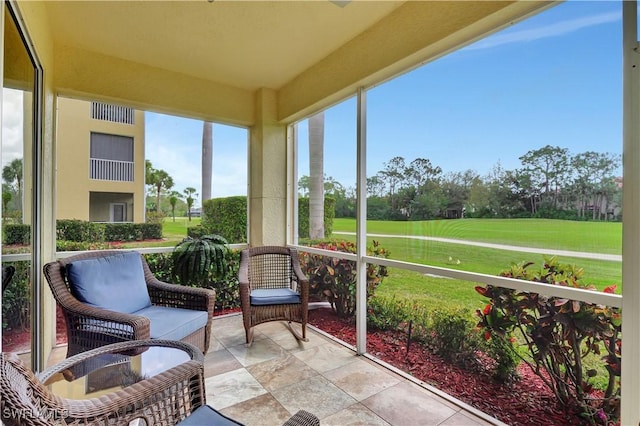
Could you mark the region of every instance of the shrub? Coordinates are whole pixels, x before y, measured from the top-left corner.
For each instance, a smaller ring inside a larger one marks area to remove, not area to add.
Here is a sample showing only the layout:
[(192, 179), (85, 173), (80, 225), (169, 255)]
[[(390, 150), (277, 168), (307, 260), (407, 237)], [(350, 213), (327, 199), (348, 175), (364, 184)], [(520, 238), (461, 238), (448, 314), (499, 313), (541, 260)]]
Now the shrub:
[(400, 330), (410, 334), (411, 340), (420, 342), (443, 358), (470, 370), (484, 370), (501, 382), (509, 382), (517, 377), (516, 370), (520, 360), (514, 355), (511, 341), (498, 339), (485, 340), (481, 338), (470, 311), (466, 310), (436, 310), (428, 309), (425, 304), (409, 300), (375, 296), (369, 300), (367, 321), (369, 328), (383, 330)]
[(30, 323), (30, 295), (29, 262), (12, 262), (5, 265), (13, 265), (16, 269), (10, 284), (4, 292), (2, 296), (2, 328), (18, 328), (23, 329), (28, 327)]
[[(603, 417), (615, 421), (619, 416), (621, 345), (620, 335), (621, 321), (620, 311), (616, 309), (532, 293), (491, 286), (479, 287), (475, 289), (490, 300), (484, 309), (476, 311), (480, 319), (479, 327), (484, 328), (486, 339), (497, 337), (508, 339), (512, 333), (518, 333), (524, 342), (523, 348), (528, 356), (522, 355), (515, 349), (514, 354), (529, 365), (564, 406), (578, 405), (590, 421), (605, 421)], [(594, 290), (594, 286), (581, 283), (584, 270), (573, 265), (560, 264), (555, 256), (545, 258), (541, 268), (535, 269), (532, 262), (515, 265), (500, 274), (507, 277), (589, 290)], [(583, 358), (591, 353), (601, 356), (603, 350), (608, 385), (601, 398), (596, 399), (591, 396), (593, 379), (599, 374), (596, 369), (587, 369), (583, 364)], [(604, 291), (613, 292), (616, 286), (610, 286)]]
[[(238, 307), (240, 303), (238, 278), (238, 274), (240, 258), (240, 251), (234, 250), (230, 250), (225, 257), (227, 264), (226, 273), (217, 279), (210, 274), (206, 288), (213, 288), (216, 292), (215, 308), (219, 310)], [(173, 254), (165, 253), (144, 254), (151, 271), (159, 280), (170, 283), (174, 281), (173, 274)]]
[[(299, 238), (309, 238), (309, 197), (298, 197), (298, 234)], [(329, 237), (332, 233), (333, 227), (333, 223), (335, 216), (335, 199), (330, 197), (324, 197), (324, 234), (325, 238)]]
[(68, 241), (66, 240), (56, 240), (56, 251), (80, 251), (89, 250), (90, 246), (89, 242)]
[[(344, 317), (350, 317), (355, 314), (356, 304), (356, 262), (327, 256), (304, 252), (300, 254), (301, 267), (309, 278), (310, 286), (310, 294), (318, 295), (327, 299), (335, 312)], [(374, 295), (376, 288), (387, 274), (386, 266), (367, 264), (367, 300)], [(328, 241), (317, 243), (311, 247), (350, 253), (355, 253), (355, 244), (348, 241)], [(390, 254), (374, 240), (373, 245), (367, 248), (367, 255), (387, 258)]]
[(192, 226), (187, 228), (187, 236), (193, 238), (200, 238), (207, 234), (207, 232), (205, 228), (200, 225), (195, 225), (197, 226)]
[(432, 337), (430, 346), (434, 352), (446, 360), (469, 369), (475, 368), (477, 364), (477, 359), (476, 352), (479, 347), (479, 335), (475, 328), (475, 323), (471, 320), (472, 316), (470, 312), (466, 310), (446, 310), (438, 309), (433, 312), (432, 321)]
[(216, 292), (216, 300), (215, 305), (216, 309), (220, 310), (238, 307), (240, 306), (240, 301), (238, 275), (240, 260), (240, 251), (232, 250), (226, 255), (227, 265), (227, 269), (225, 274), (219, 278), (211, 280), (211, 286)]
[(196, 239), (188, 237), (184, 239), (176, 245), (172, 254), (173, 264), (173, 277), (180, 283), (184, 285), (190, 285), (200, 287), (208, 287), (212, 277), (217, 279), (223, 277), (227, 272), (227, 262), (226, 257), (229, 251), (228, 244), (225, 238), (218, 235), (207, 235)]
[(56, 224), (57, 240), (61, 240), (81, 242), (84, 241), (101, 242), (105, 241), (105, 225), (100, 223), (96, 223), (78, 220), (76, 219), (72, 219), (68, 220), (58, 220)]
[(203, 202), (203, 215), (201, 223), (207, 234), (216, 234), (222, 236), (231, 243), (240, 243), (247, 242), (247, 196), (232, 196), (234, 197), (218, 198), (207, 200)]
[(369, 299), (367, 321), (368, 327), (380, 330), (396, 330), (401, 328), (403, 324), (407, 323), (411, 318), (411, 313), (410, 308), (404, 300), (398, 300), (394, 297), (390, 298), (385, 298), (374, 296)]
[(30, 225), (26, 224), (8, 224), (4, 226), (4, 244), (20, 244), (25, 245), (30, 243)]
[(137, 224), (140, 230), (141, 235), (143, 240), (152, 239), (162, 239), (163, 235), (162, 234), (162, 223), (146, 223), (142, 224)]
[(150, 253), (148, 254), (144, 254), (145, 259), (151, 271), (158, 280), (165, 282), (172, 282), (172, 276), (173, 262), (172, 257), (170, 253)]

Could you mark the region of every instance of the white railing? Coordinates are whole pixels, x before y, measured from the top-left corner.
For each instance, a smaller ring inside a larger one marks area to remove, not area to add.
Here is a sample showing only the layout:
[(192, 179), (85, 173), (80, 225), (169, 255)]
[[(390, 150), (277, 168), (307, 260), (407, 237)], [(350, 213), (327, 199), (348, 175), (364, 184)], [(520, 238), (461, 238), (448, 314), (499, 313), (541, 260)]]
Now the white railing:
[(91, 158), (90, 161), (90, 179), (98, 180), (119, 181), (134, 182), (134, 163), (127, 161), (120, 161)]
[(98, 102), (92, 102), (91, 107), (91, 118), (100, 120), (126, 124), (135, 124), (135, 110), (131, 108)]
[[(555, 297), (618, 308), (622, 307), (622, 295), (553, 285), (484, 274), (457, 270), (377, 257), (371, 256), (362, 256), (363, 261), (368, 263), (418, 272), (422, 274), (429, 274), (488, 285), (541, 294), (550, 297)], [(342, 259), (357, 260), (356, 254), (321, 249), (297, 245), (293, 245), (300, 251)]]

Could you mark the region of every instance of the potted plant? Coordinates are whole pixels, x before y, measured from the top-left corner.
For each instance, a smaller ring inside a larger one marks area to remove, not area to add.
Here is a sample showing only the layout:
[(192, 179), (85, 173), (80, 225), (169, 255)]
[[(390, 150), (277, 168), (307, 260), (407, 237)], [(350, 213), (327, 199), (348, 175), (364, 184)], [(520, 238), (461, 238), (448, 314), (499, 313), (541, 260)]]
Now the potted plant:
[(202, 287), (211, 287), (210, 278), (219, 279), (225, 275), (228, 267), (227, 262), (227, 257), (230, 250), (226, 239), (219, 235), (213, 234), (209, 234), (197, 238), (187, 237), (176, 245), (172, 254), (173, 264), (173, 269), (172, 274), (181, 284)]

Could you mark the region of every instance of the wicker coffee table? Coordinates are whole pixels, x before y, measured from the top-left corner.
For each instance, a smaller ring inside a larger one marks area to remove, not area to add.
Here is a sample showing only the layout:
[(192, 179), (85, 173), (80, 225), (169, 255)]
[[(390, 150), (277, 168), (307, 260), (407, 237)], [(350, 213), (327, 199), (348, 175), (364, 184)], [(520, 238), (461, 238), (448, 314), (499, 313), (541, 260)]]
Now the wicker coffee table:
[(85, 405), (89, 416), (95, 416), (96, 421), (117, 418), (117, 424), (126, 424), (136, 418), (144, 419), (147, 424), (175, 424), (204, 403), (203, 358), (202, 352), (192, 345), (176, 341), (153, 340), (131, 341), (103, 346), (71, 357), (45, 370), (37, 376), (43, 384), (49, 388), (54, 395), (70, 400), (76, 405)]

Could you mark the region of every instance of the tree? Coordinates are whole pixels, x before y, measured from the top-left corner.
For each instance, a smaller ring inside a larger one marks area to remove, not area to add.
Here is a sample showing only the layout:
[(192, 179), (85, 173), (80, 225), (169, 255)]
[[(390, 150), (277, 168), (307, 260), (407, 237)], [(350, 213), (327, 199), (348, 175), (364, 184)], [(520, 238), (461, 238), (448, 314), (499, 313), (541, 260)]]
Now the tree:
[(212, 123), (204, 121), (203, 124), (202, 149), (202, 203), (203, 205), (205, 200), (211, 199), (212, 181), (213, 148), (212, 129)]
[(309, 118), (308, 122), (309, 130), (309, 165), (310, 169), (309, 190), (309, 235), (311, 239), (320, 239), (324, 238), (324, 187), (323, 183), (324, 179), (323, 156), (324, 152), (324, 112), (321, 112)]
[(22, 193), (23, 171), (23, 162), (21, 158), (18, 158), (13, 160), (7, 165), (3, 168), (2, 177), (4, 181), (11, 185), (15, 182), (18, 198), (19, 210), (22, 210)]
[(305, 175), (304, 175), (299, 178), (298, 185), (298, 192), (300, 197), (306, 197), (308, 196), (309, 188), (309, 180), (310, 180), (309, 176)]
[(146, 170), (145, 183), (151, 186), (155, 189), (156, 195), (156, 209), (159, 214), (161, 210), (160, 206), (161, 196), (162, 190), (170, 190), (173, 186), (173, 180), (171, 176), (164, 170), (158, 169), (153, 168), (152, 163), (148, 160), (146, 160), (145, 165)]
[(569, 156), (568, 149), (548, 145), (537, 150), (531, 150), (519, 158), (525, 168), (531, 175), (533, 183), (539, 182), (540, 187), (544, 187), (544, 196), (552, 201), (553, 207), (557, 207), (557, 202), (559, 190), (559, 183), (564, 180), (569, 164)]
[(197, 196), (196, 189), (191, 187), (187, 187), (186, 189), (185, 187), (184, 194), (186, 195), (187, 211), (188, 217), (188, 221), (191, 221), (191, 211), (194, 201), (194, 196)]
[(367, 195), (370, 197), (374, 196), (380, 198), (383, 196), (385, 188), (385, 183), (383, 178), (379, 172), (375, 176), (367, 178)]
[(4, 192), (3, 190), (2, 195), (2, 199), (3, 217), (6, 218), (7, 216), (9, 202), (10, 202), (12, 198), (12, 194), (9, 192)]
[(176, 205), (179, 199), (181, 199), (181, 194), (175, 191), (172, 191), (169, 195), (169, 202), (171, 206), (173, 220), (175, 223), (175, 213)]
[(386, 183), (389, 190), (389, 197), (392, 210), (396, 209), (395, 195), (399, 185), (400, 185), (405, 177), (406, 168), (404, 157), (396, 156), (386, 163), (384, 163), (384, 170), (379, 173)]

